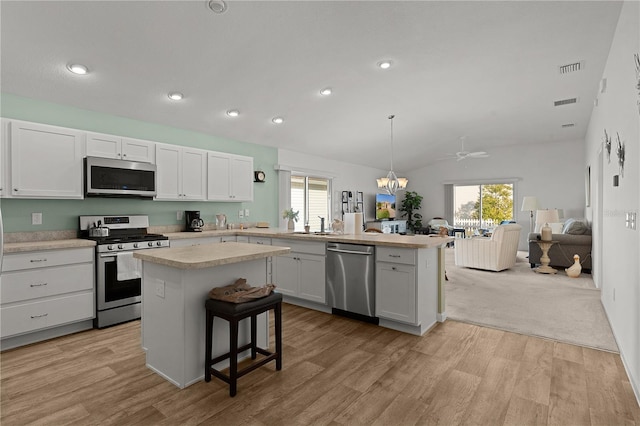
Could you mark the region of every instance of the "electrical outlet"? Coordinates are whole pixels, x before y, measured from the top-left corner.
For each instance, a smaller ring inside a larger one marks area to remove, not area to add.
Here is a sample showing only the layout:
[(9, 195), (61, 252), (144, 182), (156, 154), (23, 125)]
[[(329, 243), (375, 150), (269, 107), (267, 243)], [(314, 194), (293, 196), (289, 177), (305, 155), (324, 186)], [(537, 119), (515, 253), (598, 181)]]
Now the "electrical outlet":
[(42, 225), (42, 213), (32, 213), (32, 225)]
[(158, 297), (163, 298), (165, 297), (165, 282), (157, 279), (156, 284), (155, 292)]
[(250, 214), (250, 213), (249, 209), (245, 209), (244, 212), (244, 216), (248, 218)]
[(177, 212), (176, 216), (177, 220), (183, 220), (184, 215), (184, 211), (177, 211)]
[(238, 217), (242, 219), (243, 217), (244, 219), (244, 210), (242, 209), (240, 209), (238, 213)]

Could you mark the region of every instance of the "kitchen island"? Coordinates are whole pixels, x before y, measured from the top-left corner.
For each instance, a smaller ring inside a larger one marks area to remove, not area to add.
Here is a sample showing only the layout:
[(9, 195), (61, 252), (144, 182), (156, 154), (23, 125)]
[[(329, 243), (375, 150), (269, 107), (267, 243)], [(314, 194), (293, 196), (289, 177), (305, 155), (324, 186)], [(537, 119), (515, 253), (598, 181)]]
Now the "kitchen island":
[[(288, 247), (231, 242), (223, 244), (204, 244), (195, 246), (137, 251), (133, 256), (143, 261), (142, 294), (142, 345), (146, 353), (146, 363), (149, 368), (182, 389), (203, 379), (205, 358), (205, 302), (211, 289), (231, 284), (239, 278), (247, 278), (247, 283), (253, 286), (263, 286), (267, 281), (267, 262), (270, 257), (290, 253)], [(219, 321), (214, 323), (214, 333), (213, 356), (228, 352), (229, 333), (226, 322)], [(258, 316), (258, 346), (268, 347), (268, 318), (266, 313)], [(249, 322), (244, 320), (240, 325), (239, 346), (248, 342)], [(216, 368), (225, 368), (222, 363)]]

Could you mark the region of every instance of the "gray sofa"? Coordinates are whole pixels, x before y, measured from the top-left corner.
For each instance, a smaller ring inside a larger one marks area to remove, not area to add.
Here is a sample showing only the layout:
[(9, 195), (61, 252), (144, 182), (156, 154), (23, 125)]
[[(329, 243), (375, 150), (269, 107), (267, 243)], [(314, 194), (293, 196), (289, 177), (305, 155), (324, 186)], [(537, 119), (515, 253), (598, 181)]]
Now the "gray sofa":
[[(592, 268), (592, 259), (591, 255), (592, 243), (591, 229), (585, 223), (580, 221), (568, 220), (565, 225), (561, 234), (552, 234), (552, 240), (558, 242), (549, 249), (550, 265), (559, 268), (566, 268), (574, 264), (573, 256), (577, 253), (580, 257), (580, 262), (582, 266), (583, 272), (590, 273)], [(540, 239), (540, 233), (530, 233), (528, 238), (529, 242), (529, 261), (532, 268), (541, 264), (540, 259), (542, 252), (536, 241)]]

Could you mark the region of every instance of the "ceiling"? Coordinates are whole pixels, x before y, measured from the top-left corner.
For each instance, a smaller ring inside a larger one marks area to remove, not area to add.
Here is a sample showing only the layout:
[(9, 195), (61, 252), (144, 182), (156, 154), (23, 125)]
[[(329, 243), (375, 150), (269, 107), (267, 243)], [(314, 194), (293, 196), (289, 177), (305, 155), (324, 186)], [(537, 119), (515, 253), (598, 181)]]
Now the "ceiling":
[[(228, 1), (224, 14), (212, 13), (206, 1), (1, 1), (1, 91), (120, 116), (192, 130), (244, 142), (267, 145), (384, 169), (389, 168), (390, 140), (389, 114), (394, 114), (394, 169), (407, 172), (460, 150), (460, 137), (465, 137), (465, 150), (492, 152), (505, 146), (583, 140), (622, 4), (610, 1), (518, 1), (496, 2), (472, 1)], [(82, 77), (67, 72), (66, 64), (76, 61), (88, 66), (90, 73)], [(558, 66), (582, 61), (582, 70), (562, 75)], [(179, 102), (168, 99), (168, 91), (184, 92), (185, 98)], [(577, 97), (578, 103), (554, 107), (554, 101)], [(393, 64), (385, 71), (375, 65), (386, 58)], [(323, 97), (318, 91), (331, 86), (334, 94)], [(239, 117), (227, 117), (228, 109), (239, 109)], [(276, 125), (271, 120), (276, 116), (284, 117), (284, 124)]]

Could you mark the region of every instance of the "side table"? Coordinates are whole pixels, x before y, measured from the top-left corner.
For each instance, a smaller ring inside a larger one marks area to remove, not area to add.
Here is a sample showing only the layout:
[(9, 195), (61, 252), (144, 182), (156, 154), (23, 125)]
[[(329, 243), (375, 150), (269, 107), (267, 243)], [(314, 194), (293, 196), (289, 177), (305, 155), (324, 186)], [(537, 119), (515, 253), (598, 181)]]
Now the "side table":
[(550, 261), (550, 257), (548, 255), (549, 250), (553, 244), (557, 243), (557, 241), (550, 241), (536, 240), (536, 242), (542, 250), (542, 254), (540, 259), (541, 263), (539, 267), (534, 269), (535, 272), (540, 273), (549, 274), (553, 274), (557, 273), (557, 270), (549, 266)]

